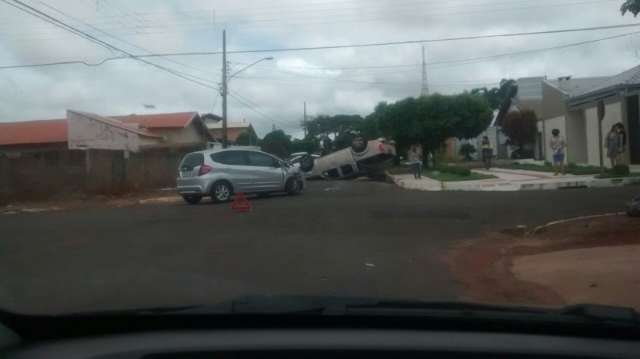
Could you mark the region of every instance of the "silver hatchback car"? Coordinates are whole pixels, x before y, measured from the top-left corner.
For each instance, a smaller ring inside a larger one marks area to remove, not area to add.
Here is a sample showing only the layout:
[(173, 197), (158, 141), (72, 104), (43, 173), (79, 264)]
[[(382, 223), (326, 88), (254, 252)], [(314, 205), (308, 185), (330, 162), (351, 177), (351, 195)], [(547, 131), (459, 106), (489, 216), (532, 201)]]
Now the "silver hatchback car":
[(189, 153), (184, 157), (179, 166), (179, 174), (177, 180), (177, 190), (187, 203), (196, 204), (204, 197), (209, 196), (216, 202), (224, 202), (229, 200), (233, 194), (238, 192), (263, 194), (273, 192), (286, 192), (292, 195), (298, 194), (303, 190), (305, 183), (303, 174), (298, 167), (292, 167), (285, 162), (269, 154), (255, 150), (236, 148), (213, 149)]

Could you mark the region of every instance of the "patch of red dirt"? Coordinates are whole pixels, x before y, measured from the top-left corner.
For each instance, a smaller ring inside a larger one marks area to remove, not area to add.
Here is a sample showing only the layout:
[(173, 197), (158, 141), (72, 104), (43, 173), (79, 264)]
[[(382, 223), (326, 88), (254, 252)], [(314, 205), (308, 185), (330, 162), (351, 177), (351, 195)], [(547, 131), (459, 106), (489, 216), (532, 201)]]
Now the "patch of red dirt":
[(513, 260), (518, 257), (579, 248), (589, 248), (617, 246), (640, 243), (640, 219), (617, 215), (568, 222), (550, 226), (532, 235), (517, 235), (517, 232), (490, 233), (480, 238), (469, 240), (452, 249), (448, 257), (448, 263), (457, 281), (461, 283), (463, 290), (462, 299), (475, 302), (545, 306), (557, 306), (565, 304), (565, 300), (551, 288), (547, 288), (537, 284), (517, 279), (512, 272)]

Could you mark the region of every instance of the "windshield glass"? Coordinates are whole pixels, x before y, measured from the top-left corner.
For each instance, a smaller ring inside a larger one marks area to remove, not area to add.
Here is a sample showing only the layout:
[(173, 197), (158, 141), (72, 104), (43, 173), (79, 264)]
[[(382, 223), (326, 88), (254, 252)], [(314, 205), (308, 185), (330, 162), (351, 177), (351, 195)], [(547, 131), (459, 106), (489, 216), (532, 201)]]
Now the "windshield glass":
[(382, 299), (405, 301), (497, 304), (549, 307), (588, 303), (639, 308), (640, 228), (640, 56), (640, 0), (451, 0), (304, 0), (206, 1), (196, 0), (2, 0), (0, 8), (0, 309), (12, 312), (56, 314), (146, 308), (214, 305), (250, 296)]

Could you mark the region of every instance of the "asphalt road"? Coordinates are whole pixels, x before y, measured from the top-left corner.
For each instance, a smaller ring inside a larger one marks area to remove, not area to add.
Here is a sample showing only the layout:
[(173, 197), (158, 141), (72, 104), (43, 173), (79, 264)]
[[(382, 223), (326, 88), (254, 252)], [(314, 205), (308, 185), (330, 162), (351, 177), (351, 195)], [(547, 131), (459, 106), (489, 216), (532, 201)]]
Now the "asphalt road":
[(180, 203), (145, 205), (122, 208), (96, 208), (43, 213), (0, 215), (0, 307), (19, 312), (47, 313), (212, 303), (251, 294), (365, 296), (428, 300), (455, 300), (460, 293), (443, 260), (448, 250), (456, 241), (475, 237), (484, 232), (524, 225), (537, 225), (556, 219), (623, 210), (625, 202), (640, 191), (638, 187), (535, 192), (420, 192), (402, 190), (390, 184), (362, 181), (310, 182), (306, 192), (298, 197), (278, 196), (251, 200), (253, 212), (242, 214), (233, 212), (228, 204), (218, 205), (203, 203), (193, 206)]

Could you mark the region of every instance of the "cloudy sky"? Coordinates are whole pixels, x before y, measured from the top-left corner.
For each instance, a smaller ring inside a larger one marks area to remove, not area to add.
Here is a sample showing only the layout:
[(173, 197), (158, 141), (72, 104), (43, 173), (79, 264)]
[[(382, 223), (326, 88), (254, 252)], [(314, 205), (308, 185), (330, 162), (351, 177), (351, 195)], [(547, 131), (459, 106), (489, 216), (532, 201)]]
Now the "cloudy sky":
[[(618, 9), (622, 0), (310, 0), (184, 0), (20, 0), (26, 4), (131, 54), (157, 54), (181, 52), (216, 52), (222, 49), (222, 29), (227, 29), (228, 50), (275, 49), (388, 42), (640, 23), (630, 15), (622, 17)], [(218, 54), (145, 58), (171, 72), (131, 59), (100, 61), (124, 55), (113, 49), (107, 49), (8, 5), (0, 0), (0, 122), (63, 117), (66, 109), (90, 111), (106, 115), (159, 112), (192, 111), (221, 113), (221, 99), (217, 90), (220, 79), (222, 58)], [(228, 55), (232, 73), (262, 58), (272, 56), (274, 60), (261, 62), (237, 75), (230, 81), (229, 119), (251, 121), (261, 135), (275, 126), (297, 135), (306, 100), (309, 115), (344, 113), (368, 114), (379, 101), (393, 101), (421, 93), (421, 44), (280, 52), (239, 53)], [(541, 35), (426, 43), (429, 86), (430, 92), (455, 93), (476, 87), (495, 86), (501, 78), (611, 75), (640, 64), (640, 27)], [(2, 66), (35, 64), (62, 61), (82, 61), (86, 63), (42, 67), (1, 69)], [(558, 46), (622, 35), (628, 35), (578, 46), (550, 49)]]

